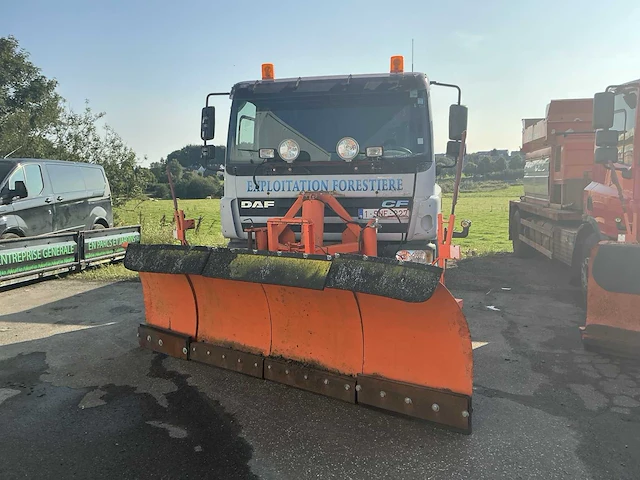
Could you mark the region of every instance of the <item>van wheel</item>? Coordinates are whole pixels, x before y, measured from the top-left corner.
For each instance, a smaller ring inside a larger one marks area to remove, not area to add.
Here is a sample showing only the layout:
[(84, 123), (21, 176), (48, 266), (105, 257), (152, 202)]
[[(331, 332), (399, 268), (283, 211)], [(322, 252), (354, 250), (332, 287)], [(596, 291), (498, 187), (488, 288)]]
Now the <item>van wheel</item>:
[(14, 239), (21, 238), (20, 236), (14, 233), (5, 233), (1, 235), (0, 234), (0, 239), (4, 240), (7, 239)]
[(521, 226), (520, 222), (521, 216), (519, 211), (516, 211), (513, 216), (512, 229), (511, 235), (512, 237), (513, 251), (516, 257), (523, 258), (530, 258), (535, 254), (535, 250), (530, 246), (520, 240), (519, 236), (521, 232)]
[(92, 230), (96, 230), (105, 229), (104, 225), (97, 223), (94, 226), (93, 224)]

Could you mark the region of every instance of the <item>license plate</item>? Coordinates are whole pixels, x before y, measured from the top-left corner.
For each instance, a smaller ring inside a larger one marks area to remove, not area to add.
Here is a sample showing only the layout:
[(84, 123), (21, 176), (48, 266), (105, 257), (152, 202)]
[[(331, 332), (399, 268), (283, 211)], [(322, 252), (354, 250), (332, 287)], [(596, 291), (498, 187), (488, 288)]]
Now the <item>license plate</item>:
[(376, 217), (376, 216), (381, 219), (408, 219), (410, 216), (410, 212), (408, 208), (396, 208), (392, 209), (388, 208), (381, 208), (379, 209), (359, 209), (359, 218), (364, 219), (370, 219)]

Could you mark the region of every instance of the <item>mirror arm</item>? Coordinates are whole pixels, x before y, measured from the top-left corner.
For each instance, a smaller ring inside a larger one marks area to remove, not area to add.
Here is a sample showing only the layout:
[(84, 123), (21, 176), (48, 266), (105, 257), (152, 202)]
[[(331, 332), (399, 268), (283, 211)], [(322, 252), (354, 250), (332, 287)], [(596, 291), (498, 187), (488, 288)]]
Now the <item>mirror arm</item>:
[(430, 85), (442, 86), (444, 87), (453, 88), (457, 89), (458, 93), (458, 100), (457, 104), (461, 106), (461, 88), (457, 85), (445, 83), (434, 81), (430, 81)]
[(206, 102), (205, 106), (208, 107), (209, 105), (209, 101), (210, 97), (215, 96), (221, 96), (226, 95), (226, 96), (230, 95), (230, 92), (215, 92), (213, 93), (209, 93), (206, 97)]

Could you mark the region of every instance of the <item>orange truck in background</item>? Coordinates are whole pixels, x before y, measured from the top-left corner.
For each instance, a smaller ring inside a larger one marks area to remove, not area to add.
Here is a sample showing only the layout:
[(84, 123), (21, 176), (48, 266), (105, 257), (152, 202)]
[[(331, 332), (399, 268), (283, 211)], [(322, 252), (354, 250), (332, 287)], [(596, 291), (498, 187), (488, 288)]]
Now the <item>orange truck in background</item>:
[(640, 176), (638, 139), (634, 134), (638, 118), (637, 100), (640, 80), (606, 89), (612, 112), (607, 112), (611, 125), (602, 125), (602, 112), (594, 112), (594, 107), (601, 108), (599, 93), (595, 99), (552, 100), (548, 106), (545, 118), (523, 119), (523, 140), (522, 151), (526, 154), (524, 185), (524, 194), (520, 200), (510, 202), (509, 237), (512, 241), (514, 253), (520, 257), (528, 257), (538, 252), (551, 259), (558, 260), (572, 268), (573, 279), (581, 284), (586, 300), (589, 260), (593, 248), (602, 240), (637, 242), (638, 230), (636, 217), (640, 214)]

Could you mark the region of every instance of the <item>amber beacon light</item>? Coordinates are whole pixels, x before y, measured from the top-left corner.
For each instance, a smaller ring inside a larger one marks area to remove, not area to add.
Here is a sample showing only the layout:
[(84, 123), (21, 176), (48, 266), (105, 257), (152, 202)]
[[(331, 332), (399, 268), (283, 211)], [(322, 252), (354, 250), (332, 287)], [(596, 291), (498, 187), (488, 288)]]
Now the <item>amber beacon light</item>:
[(274, 78), (274, 65), (271, 63), (264, 63), (266, 64), (262, 64), (262, 80), (273, 80)]
[(397, 55), (399, 56), (392, 56), (390, 60), (390, 72), (393, 73), (403, 73), (404, 69), (404, 60), (403, 56)]

